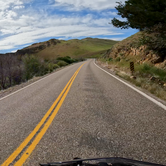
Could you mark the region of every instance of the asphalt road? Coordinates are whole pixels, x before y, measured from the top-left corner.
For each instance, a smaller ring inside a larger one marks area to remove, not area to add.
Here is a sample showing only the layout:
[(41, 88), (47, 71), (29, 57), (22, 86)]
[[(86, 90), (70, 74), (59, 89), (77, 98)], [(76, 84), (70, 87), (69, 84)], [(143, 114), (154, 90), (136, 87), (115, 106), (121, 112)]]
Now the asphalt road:
[[(24, 166), (36, 166), (40, 163), (52, 162), (62, 160), (70, 160), (76, 157), (86, 158), (99, 157), (122, 157), (158, 163), (166, 165), (166, 110), (165, 110), (138, 93), (101, 70), (94, 65), (93, 60), (88, 60), (80, 70), (70, 89), (68, 94), (52, 123), (43, 137), (24, 164)], [(63, 69), (12, 95), (0, 101), (0, 164), (3, 164), (4, 162), (28, 136), (37, 125), (57, 98), (63, 89), (75, 72), (83, 63), (78, 63)]]

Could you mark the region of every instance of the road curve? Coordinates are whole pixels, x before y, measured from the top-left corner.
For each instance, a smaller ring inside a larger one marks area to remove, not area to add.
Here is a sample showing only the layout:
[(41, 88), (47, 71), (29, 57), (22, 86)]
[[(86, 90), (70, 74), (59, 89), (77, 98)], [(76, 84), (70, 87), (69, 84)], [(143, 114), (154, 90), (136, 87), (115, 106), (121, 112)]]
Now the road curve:
[[(93, 60), (88, 60), (80, 70), (69, 91), (61, 107), (49, 128), (30, 156), (23, 165), (28, 166), (36, 166), (40, 163), (52, 162), (59, 160), (69, 160), (75, 157), (87, 158), (96, 157), (113, 157), (113, 156), (130, 158), (163, 164), (166, 164), (166, 111), (149, 100), (125, 85), (101, 70), (94, 65)], [(83, 63), (78, 63), (65, 68), (34, 84), (0, 101), (0, 164), (2, 164), (16, 149), (33, 130), (44, 116), (75, 72)]]

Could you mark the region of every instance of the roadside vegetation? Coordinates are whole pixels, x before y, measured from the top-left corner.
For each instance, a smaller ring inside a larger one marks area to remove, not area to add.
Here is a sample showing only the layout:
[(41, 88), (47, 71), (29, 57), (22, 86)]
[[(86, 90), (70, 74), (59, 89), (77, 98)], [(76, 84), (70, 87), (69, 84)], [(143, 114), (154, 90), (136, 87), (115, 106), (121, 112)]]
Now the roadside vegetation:
[[(166, 9), (166, 5), (165, 1), (161, 0), (152, 0), (154, 1), (146, 0), (142, 1), (134, 0), (127, 0), (124, 2), (117, 2), (116, 8), (118, 12), (117, 14), (124, 18), (123, 20), (116, 18), (112, 18), (111, 24), (116, 27), (123, 29), (134, 28), (139, 30), (139, 32), (120, 42), (116, 44), (109, 50), (99, 59), (103, 66), (107, 67), (118, 75), (140, 87), (147, 90), (158, 97), (162, 99), (166, 100)], [(134, 62), (135, 66), (135, 71), (133, 72), (130, 71), (130, 62)]]
[(154, 65), (146, 63), (142, 64), (134, 63), (135, 67), (135, 69), (133, 73), (130, 71), (130, 62), (134, 62), (134, 59), (131, 57), (116, 57), (115, 59), (111, 58), (105, 59), (107, 58), (100, 58), (98, 62), (99, 63), (103, 66), (107, 68), (113, 72), (117, 75), (131, 82), (137, 86), (147, 90), (148, 91), (153, 94), (162, 99), (166, 101), (166, 70), (156, 67)]
[(6, 89), (10, 87), (27, 81), (33, 78), (33, 77), (37, 77), (42, 76), (46, 74), (50, 73), (61, 67), (63, 67), (76, 62), (82, 61), (84, 60), (83, 58), (75, 59), (72, 58), (68, 56), (64, 57), (59, 57), (55, 59), (50, 60), (48, 59), (42, 59), (33, 55), (26, 55), (19, 58), (18, 56), (14, 56), (9, 54), (10, 55), (0, 56), (0, 90)]
[(123, 21), (116, 18), (113, 18), (111, 22), (115, 27), (123, 29), (133, 28), (137, 29), (142, 32), (142, 36), (140, 38), (140, 45), (146, 45), (147, 49), (152, 51), (158, 55), (162, 60), (164, 60), (166, 56), (166, 10), (166, 5), (165, 1), (161, 0), (152, 0), (154, 1), (146, 0), (142, 1), (134, 0), (128, 0), (123, 3), (121, 2), (117, 2), (118, 5), (116, 7), (118, 14), (119, 15), (123, 18), (125, 18)]
[(86, 58), (97, 58), (101, 56), (105, 51), (114, 45), (117, 41), (101, 39), (93, 38), (86, 38), (81, 40), (75, 39), (69, 40), (67, 41), (63, 40), (51, 39), (47, 41), (39, 43), (35, 43), (27, 47), (17, 51), (16, 53), (8, 54), (0, 54), (0, 90), (6, 89), (15, 85), (20, 84), (29, 80), (36, 77), (42, 76), (46, 74), (50, 73), (61, 67), (77, 62), (82, 61)]

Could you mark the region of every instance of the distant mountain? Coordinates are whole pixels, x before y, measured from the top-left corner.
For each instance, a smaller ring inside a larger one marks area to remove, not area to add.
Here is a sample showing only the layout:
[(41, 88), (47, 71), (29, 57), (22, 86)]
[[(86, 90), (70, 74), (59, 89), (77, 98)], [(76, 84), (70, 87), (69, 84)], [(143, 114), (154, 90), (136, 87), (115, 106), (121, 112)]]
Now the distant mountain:
[(17, 51), (17, 52), (13, 54), (17, 55), (22, 56), (26, 54), (32, 54), (41, 58), (48, 59), (54, 59), (58, 57), (69, 56), (73, 58), (84, 58), (98, 56), (105, 52), (107, 50), (115, 44), (118, 42), (116, 41), (103, 39), (93, 38), (86, 38), (81, 40), (75, 39), (69, 40), (67, 41), (63, 40), (51, 39), (47, 41), (38, 43), (35, 43), (29, 46)]

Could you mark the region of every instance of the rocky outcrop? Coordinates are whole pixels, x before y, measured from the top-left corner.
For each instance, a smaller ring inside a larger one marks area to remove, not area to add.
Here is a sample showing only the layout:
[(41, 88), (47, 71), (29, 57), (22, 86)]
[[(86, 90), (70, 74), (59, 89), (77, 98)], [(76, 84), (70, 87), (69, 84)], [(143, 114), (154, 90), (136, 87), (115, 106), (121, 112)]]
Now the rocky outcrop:
[(138, 40), (140, 33), (138, 33), (116, 44), (109, 50), (105, 53), (104, 57), (109, 58), (126, 57), (136, 57), (133, 59), (136, 59), (138, 64), (145, 63), (149, 63), (153, 64), (158, 67), (165, 68), (166, 68), (166, 55), (164, 58), (160, 56), (152, 51), (147, 49), (147, 47), (143, 45), (141, 46), (138, 45)]
[(32, 45), (17, 51), (16, 54), (18, 55), (33, 54), (45, 49), (45, 48), (49, 47), (53, 45), (55, 45), (61, 42), (59, 41), (61, 40), (54, 39), (50, 39), (49, 41), (38, 43), (32, 44)]

